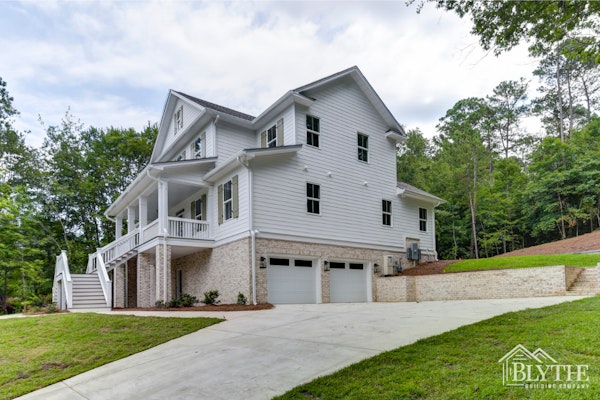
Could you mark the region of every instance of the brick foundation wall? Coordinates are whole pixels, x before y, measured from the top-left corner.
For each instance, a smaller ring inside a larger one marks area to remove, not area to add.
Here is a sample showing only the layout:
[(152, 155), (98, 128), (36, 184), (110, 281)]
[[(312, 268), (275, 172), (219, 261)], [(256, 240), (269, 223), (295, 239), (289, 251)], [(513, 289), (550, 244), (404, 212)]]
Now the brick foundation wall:
[(565, 295), (568, 280), (573, 278), (574, 271), (567, 271), (563, 265), (553, 267), (546, 267), (511, 269), (416, 276), (378, 277), (374, 279), (377, 295), (376, 301), (428, 301), (505, 298), (556, 296)]
[(250, 301), (251, 297), (250, 239), (246, 238), (211, 249), (204, 250), (173, 260), (173, 274), (172, 287), (175, 287), (176, 270), (180, 269), (182, 273), (182, 292), (196, 296), (201, 302), (204, 298), (203, 293), (210, 290), (218, 290), (220, 294), (219, 300), (224, 304), (237, 303), (238, 293), (243, 293)]
[(117, 265), (113, 270), (113, 307), (120, 308), (125, 307), (125, 284), (126, 286), (125, 277), (125, 265)]

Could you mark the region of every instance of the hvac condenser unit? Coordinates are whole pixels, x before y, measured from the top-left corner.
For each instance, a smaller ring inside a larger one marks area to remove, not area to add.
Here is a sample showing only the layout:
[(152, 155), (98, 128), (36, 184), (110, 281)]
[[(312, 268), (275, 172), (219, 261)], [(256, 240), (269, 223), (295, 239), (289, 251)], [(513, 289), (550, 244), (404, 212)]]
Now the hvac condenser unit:
[(389, 275), (395, 275), (395, 260), (393, 256), (391, 255), (386, 255), (385, 257), (384, 255), (384, 260), (382, 272), (382, 275), (386, 276)]

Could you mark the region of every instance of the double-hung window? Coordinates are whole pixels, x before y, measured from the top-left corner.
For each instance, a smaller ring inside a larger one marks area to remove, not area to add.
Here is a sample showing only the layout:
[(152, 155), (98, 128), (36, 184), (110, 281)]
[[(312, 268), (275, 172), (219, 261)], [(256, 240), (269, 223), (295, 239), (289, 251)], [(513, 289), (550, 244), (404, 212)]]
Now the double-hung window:
[(176, 160), (177, 161), (181, 161), (186, 159), (186, 152), (185, 150), (181, 152), (178, 156)]
[(223, 186), (223, 208), (224, 212), (223, 216), (225, 221), (233, 218), (233, 193), (232, 180), (226, 182)]
[(183, 106), (180, 106), (175, 112), (173, 117), (174, 119), (174, 134), (177, 134), (183, 127)]
[(427, 209), (423, 208), (419, 208), (419, 227), (420, 231), (425, 232), (427, 231)]
[(392, 224), (392, 205), (391, 201), (387, 200), (382, 200), (382, 224), (386, 226), (391, 226)]
[(273, 126), (267, 130), (267, 148), (273, 148), (277, 146), (277, 132), (275, 124), (274, 126)]
[(193, 152), (194, 158), (198, 159), (203, 158), (205, 157), (204, 146), (204, 134), (196, 138), (193, 144)]
[(307, 212), (313, 214), (320, 214), (320, 185), (309, 183), (306, 184), (307, 200)]
[(358, 154), (358, 160), (365, 162), (368, 162), (368, 136), (364, 134), (360, 133), (357, 134)]
[(307, 135), (306, 139), (307, 145), (313, 146), (315, 147), (319, 147), (320, 126), (320, 122), (318, 118), (306, 114), (306, 123)]

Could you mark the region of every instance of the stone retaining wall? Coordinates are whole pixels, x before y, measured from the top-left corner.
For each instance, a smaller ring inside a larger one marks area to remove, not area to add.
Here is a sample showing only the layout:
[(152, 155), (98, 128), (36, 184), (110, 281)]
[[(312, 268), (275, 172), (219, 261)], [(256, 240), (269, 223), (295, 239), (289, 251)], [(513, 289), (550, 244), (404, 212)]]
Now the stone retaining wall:
[(375, 301), (389, 302), (402, 301), (428, 301), (505, 298), (556, 296), (565, 295), (567, 289), (577, 277), (578, 272), (573, 269), (562, 266), (527, 268), (441, 274), (435, 275), (382, 277), (374, 278), (377, 296)]

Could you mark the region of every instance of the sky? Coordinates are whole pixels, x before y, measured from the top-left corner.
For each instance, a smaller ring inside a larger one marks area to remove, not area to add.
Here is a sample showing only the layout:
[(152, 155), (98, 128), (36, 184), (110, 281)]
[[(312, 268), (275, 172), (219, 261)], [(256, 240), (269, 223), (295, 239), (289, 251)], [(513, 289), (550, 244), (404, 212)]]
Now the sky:
[(524, 45), (498, 57), (481, 49), (477, 37), (470, 35), (471, 22), (426, 4), (418, 14), (416, 5), (407, 6), (405, 1), (86, 1), (0, 1), (0, 76), (6, 83), (15, 108), (20, 112), (13, 125), (19, 131), (26, 132), (27, 143), (37, 147), (42, 146), (46, 127), (60, 124), (67, 111), (87, 127), (130, 127), (140, 130), (149, 123), (159, 122), (169, 89), (174, 89), (252, 115), (258, 115), (288, 91), (354, 65), (358, 66), (395, 117), (407, 129), (420, 128), (428, 138), (435, 135), (437, 122), (457, 101), (469, 97), (486, 97), (503, 80), (531, 79), (530, 94), (535, 95), (536, 82), (532, 75), (536, 62), (528, 56)]

